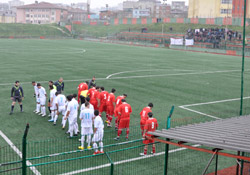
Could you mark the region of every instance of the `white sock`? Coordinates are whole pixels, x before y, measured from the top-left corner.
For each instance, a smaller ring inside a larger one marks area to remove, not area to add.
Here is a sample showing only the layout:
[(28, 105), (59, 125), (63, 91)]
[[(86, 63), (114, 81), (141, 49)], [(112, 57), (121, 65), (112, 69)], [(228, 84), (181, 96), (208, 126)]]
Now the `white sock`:
[(37, 104), (36, 107), (36, 111), (39, 112), (40, 112), (40, 104)]
[(87, 138), (88, 148), (90, 146), (91, 142), (91, 135), (88, 135)]
[(96, 153), (98, 151), (98, 147), (96, 143), (95, 144), (94, 142), (93, 147)]
[(58, 117), (57, 113), (54, 118), (54, 122), (56, 122), (58, 118)]
[(65, 127), (67, 120), (64, 120), (65, 115), (64, 117), (63, 115), (62, 122), (62, 126)]
[(85, 136), (83, 134), (81, 137), (81, 146), (84, 147)]
[(53, 120), (54, 122), (55, 111), (51, 111), (51, 120)]
[(99, 145), (101, 153), (102, 151), (103, 153), (103, 142), (100, 142)]
[(76, 121), (75, 125), (75, 129), (76, 133), (74, 134), (77, 134), (79, 130), (78, 127), (78, 123)]
[(45, 106), (42, 106), (41, 110), (43, 115), (46, 115), (46, 110)]

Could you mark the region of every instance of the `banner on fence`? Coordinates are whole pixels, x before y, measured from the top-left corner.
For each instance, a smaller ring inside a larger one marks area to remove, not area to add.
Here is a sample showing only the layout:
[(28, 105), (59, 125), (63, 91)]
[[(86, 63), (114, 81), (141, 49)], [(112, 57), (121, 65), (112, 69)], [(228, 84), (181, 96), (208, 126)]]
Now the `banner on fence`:
[(179, 39), (171, 38), (171, 43), (169, 44), (174, 45), (183, 45), (183, 39)]
[(185, 43), (186, 46), (190, 46), (194, 45), (194, 40), (192, 39), (187, 39), (186, 38)]

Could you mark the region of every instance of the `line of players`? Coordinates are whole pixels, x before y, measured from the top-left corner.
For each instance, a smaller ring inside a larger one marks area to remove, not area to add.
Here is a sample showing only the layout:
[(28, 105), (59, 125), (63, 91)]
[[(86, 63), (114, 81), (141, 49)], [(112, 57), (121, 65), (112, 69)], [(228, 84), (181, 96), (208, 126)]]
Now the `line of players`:
[[(53, 85), (49, 85), (50, 93), (50, 99), (51, 119), (48, 121), (54, 122), (55, 126), (60, 112), (63, 116), (62, 122), (62, 126), (64, 129), (67, 121), (69, 122), (69, 128), (70, 138), (77, 136), (78, 130), (77, 118), (78, 114), (79, 104), (81, 101), (81, 111), (80, 115), (81, 125), (81, 146), (78, 148), (84, 150), (85, 135), (87, 138), (86, 140), (88, 145), (87, 149), (91, 148), (90, 144), (91, 142), (91, 135), (95, 134), (92, 139), (93, 145), (95, 152), (94, 154), (103, 153), (103, 141), (102, 143), (104, 132), (104, 125), (101, 116), (104, 111), (106, 114), (106, 119), (107, 127), (112, 127), (111, 123), (114, 115), (115, 117), (115, 127), (117, 131), (117, 136), (114, 140), (119, 140), (122, 132), (122, 128), (126, 130), (126, 138), (128, 141), (129, 135), (130, 114), (132, 113), (132, 108), (126, 101), (127, 94), (124, 94), (115, 98), (115, 94), (116, 90), (112, 89), (110, 93), (106, 92), (104, 87), (99, 87), (94, 84), (88, 90), (88, 82), (85, 82), (78, 85), (78, 99), (76, 100), (77, 96), (76, 94), (67, 96), (67, 100), (63, 94), (58, 93)], [(145, 144), (144, 152), (140, 155), (147, 155), (147, 144), (153, 144), (153, 155), (155, 152), (155, 148), (154, 141), (147, 138), (152, 136), (146, 133), (149, 131), (155, 131), (158, 126), (158, 122), (153, 116), (152, 109), (154, 104), (150, 103), (140, 112), (141, 119), (140, 123), (141, 127), (142, 135), (144, 139), (143, 143)], [(34, 87), (37, 101), (37, 107), (35, 111), (44, 117), (46, 114), (45, 104), (47, 95), (45, 90), (40, 83), (36, 84), (37, 83), (33, 82), (32, 83)], [(100, 152), (98, 149), (97, 142), (99, 142)], [(94, 132), (93, 129), (93, 123), (94, 125)], [(40, 107), (41, 109), (41, 114), (40, 111)]]

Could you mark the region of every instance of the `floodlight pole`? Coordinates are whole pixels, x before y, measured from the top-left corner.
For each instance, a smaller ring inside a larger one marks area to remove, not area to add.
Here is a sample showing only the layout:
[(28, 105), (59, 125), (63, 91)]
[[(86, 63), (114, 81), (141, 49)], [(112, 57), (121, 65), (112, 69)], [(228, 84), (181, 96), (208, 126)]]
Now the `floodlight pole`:
[[(164, 171), (164, 175), (167, 175), (168, 169), (168, 162), (169, 156), (168, 158), (169, 154), (169, 144), (166, 144), (165, 149), (165, 164)], [(170, 129), (171, 125), (171, 117), (173, 113), (174, 109), (174, 106), (172, 106), (170, 113), (167, 119), (166, 129)], [(171, 139), (166, 139), (166, 141), (168, 141)]]
[(246, 0), (244, 0), (244, 15), (243, 30), (243, 41), (242, 56), (242, 65), (241, 80), (241, 96), (240, 111), (240, 116), (242, 116), (243, 112), (243, 102), (244, 86), (244, 68), (245, 52), (245, 48), (246, 40), (245, 42), (246, 36), (245, 37), (246, 30), (245, 32), (246, 24)]

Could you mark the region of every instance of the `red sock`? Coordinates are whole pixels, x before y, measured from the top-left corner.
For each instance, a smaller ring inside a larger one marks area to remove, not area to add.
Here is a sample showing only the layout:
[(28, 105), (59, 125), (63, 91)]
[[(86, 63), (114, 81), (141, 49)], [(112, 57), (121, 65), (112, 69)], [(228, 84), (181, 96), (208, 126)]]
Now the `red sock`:
[(123, 131), (119, 129), (118, 132), (118, 137), (120, 137), (120, 136), (122, 132)]
[(153, 146), (152, 149), (153, 155), (156, 151), (155, 146)]
[(129, 133), (129, 129), (126, 130), (127, 137), (128, 139)]
[(109, 119), (110, 123), (111, 123), (113, 118), (110, 114)]
[(115, 126), (117, 129), (118, 125), (118, 119), (116, 117), (115, 122)]
[(144, 148), (144, 155), (147, 155), (147, 148)]
[(108, 120), (109, 119), (109, 115), (107, 113), (106, 115), (106, 119)]

